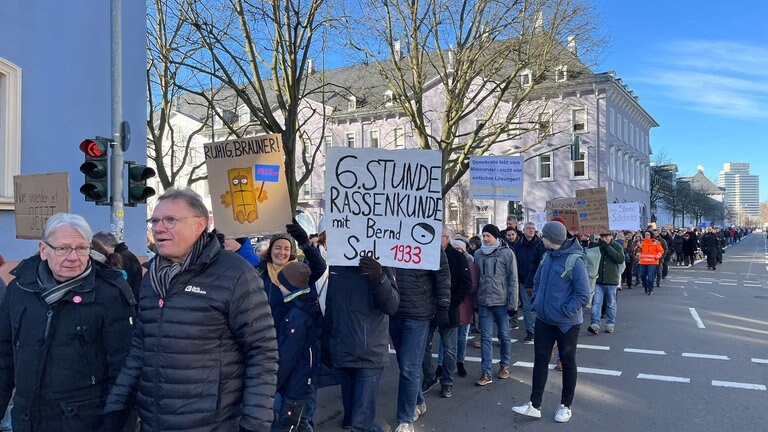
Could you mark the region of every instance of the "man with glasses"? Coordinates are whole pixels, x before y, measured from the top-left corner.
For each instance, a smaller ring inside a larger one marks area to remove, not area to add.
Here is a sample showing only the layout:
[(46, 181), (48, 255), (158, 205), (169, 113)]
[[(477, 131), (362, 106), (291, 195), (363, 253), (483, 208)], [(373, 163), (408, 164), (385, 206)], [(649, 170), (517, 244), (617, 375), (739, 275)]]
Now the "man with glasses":
[(120, 430), (124, 418), (136, 399), (143, 429), (193, 432), (224, 431), (266, 431), (273, 419), (273, 399), (275, 392), (278, 358), (274, 325), (261, 279), (251, 265), (240, 257), (223, 249), (215, 233), (208, 230), (208, 211), (199, 195), (189, 189), (182, 190), (170, 188), (160, 197), (149, 222), (158, 252), (142, 282), (138, 321), (129, 356), (107, 401), (104, 432)]
[(4, 413), (15, 385), (13, 430), (37, 432), (94, 431), (101, 425), (104, 401), (126, 358), (132, 334), (132, 306), (135, 302), (130, 289), (121, 274), (89, 258), (92, 231), (87, 222), (79, 215), (58, 213), (48, 219), (43, 231), (38, 253), (20, 263), (10, 274), (14, 276), (0, 305), (0, 411)]

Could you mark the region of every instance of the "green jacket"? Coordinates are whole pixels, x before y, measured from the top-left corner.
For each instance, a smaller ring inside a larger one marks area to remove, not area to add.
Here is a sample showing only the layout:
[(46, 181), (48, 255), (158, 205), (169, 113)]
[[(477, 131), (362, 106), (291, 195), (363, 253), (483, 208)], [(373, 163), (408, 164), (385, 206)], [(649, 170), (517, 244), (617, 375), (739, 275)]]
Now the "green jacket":
[(599, 246), (601, 254), (601, 258), (598, 271), (597, 284), (612, 285), (619, 285), (620, 283), (619, 265), (624, 262), (624, 254), (621, 246), (617, 242), (612, 240), (610, 243), (606, 243), (601, 240)]

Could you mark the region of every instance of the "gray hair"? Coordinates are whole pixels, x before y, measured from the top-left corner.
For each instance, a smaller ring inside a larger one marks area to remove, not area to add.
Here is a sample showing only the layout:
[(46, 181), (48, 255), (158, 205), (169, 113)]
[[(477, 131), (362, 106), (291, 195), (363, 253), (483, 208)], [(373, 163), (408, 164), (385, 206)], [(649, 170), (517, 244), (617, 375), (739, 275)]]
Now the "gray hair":
[(94, 234), (93, 238), (105, 246), (111, 248), (115, 248), (118, 244), (117, 240), (114, 235), (110, 232), (106, 231), (101, 231)]
[(63, 213), (56, 213), (47, 220), (43, 231), (41, 240), (46, 243), (55, 231), (63, 227), (70, 227), (76, 231), (90, 244), (93, 238), (93, 232), (87, 221), (81, 216), (75, 214)]
[(180, 200), (186, 202), (196, 215), (205, 219), (206, 223), (206, 230), (208, 227), (209, 212), (202, 199), (201, 196), (189, 188), (184, 189), (170, 188), (165, 190), (163, 194), (158, 198), (158, 202), (168, 199), (175, 200)]
[(512, 214), (509, 214), (506, 219), (508, 221), (518, 221), (517, 216)]
[(529, 221), (524, 224), (524, 228), (528, 228), (526, 227), (530, 226), (534, 227), (534, 229), (536, 228), (536, 224), (533, 222)]

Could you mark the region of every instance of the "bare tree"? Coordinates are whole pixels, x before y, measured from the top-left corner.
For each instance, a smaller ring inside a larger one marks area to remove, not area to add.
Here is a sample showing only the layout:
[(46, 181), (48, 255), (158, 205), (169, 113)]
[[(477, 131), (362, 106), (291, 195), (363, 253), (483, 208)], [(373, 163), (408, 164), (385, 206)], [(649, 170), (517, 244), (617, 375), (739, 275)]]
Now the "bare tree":
[(650, 171), (649, 188), (649, 202), (652, 213), (658, 211), (658, 204), (664, 204), (670, 194), (675, 194), (675, 182), (676, 166), (670, 164), (668, 155), (663, 149), (653, 155), (652, 162), (652, 166)]
[[(570, 70), (584, 68), (582, 61), (591, 49), (601, 45), (595, 31), (595, 12), (587, 0), (373, 0), (351, 0), (349, 16), (360, 17), (349, 21), (348, 43), (367, 60), (374, 59), (377, 70), (386, 82), (392, 98), (410, 121), (420, 149), (440, 149), (443, 160), (443, 194), (450, 190), (468, 170), (470, 157), (485, 154), (496, 143), (551, 124), (551, 120), (538, 118), (545, 109), (547, 96), (558, 94), (552, 78), (558, 66), (567, 64)], [(430, 106), (424, 95), (436, 85), (442, 86), (442, 99), (439, 107)], [(579, 42), (581, 59), (566, 46), (568, 37), (575, 37)], [(540, 143), (541, 139), (534, 143), (508, 154), (524, 153)], [(431, 131), (431, 124), (438, 124), (437, 132)], [(554, 131), (547, 130), (542, 139)]]
[(452, 212), (455, 208), (456, 214), (456, 218), (450, 223), (450, 227), (458, 233), (466, 233), (472, 231), (474, 205), (471, 196), (468, 181), (460, 181), (448, 192), (446, 201), (449, 207), (445, 212)]

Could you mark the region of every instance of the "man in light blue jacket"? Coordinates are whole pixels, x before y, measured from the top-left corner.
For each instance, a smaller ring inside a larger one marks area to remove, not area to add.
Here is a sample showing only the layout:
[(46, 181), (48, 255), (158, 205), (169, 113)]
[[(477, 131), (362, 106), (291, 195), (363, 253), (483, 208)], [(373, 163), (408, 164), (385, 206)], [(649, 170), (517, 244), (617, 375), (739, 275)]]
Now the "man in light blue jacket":
[(513, 412), (540, 419), (542, 398), (548, 375), (548, 363), (556, 341), (563, 366), (563, 377), (561, 403), (555, 415), (555, 421), (564, 423), (571, 419), (571, 408), (577, 380), (576, 349), (580, 327), (583, 320), (582, 308), (589, 302), (589, 281), (586, 266), (582, 259), (574, 260), (572, 269), (566, 269), (569, 255), (582, 254), (583, 250), (579, 243), (573, 239), (568, 239), (565, 227), (559, 222), (549, 222), (542, 227), (543, 242), (547, 251), (534, 277), (533, 296), (533, 306), (537, 313), (534, 345), (535, 357), (530, 401), (525, 405), (513, 407)]

